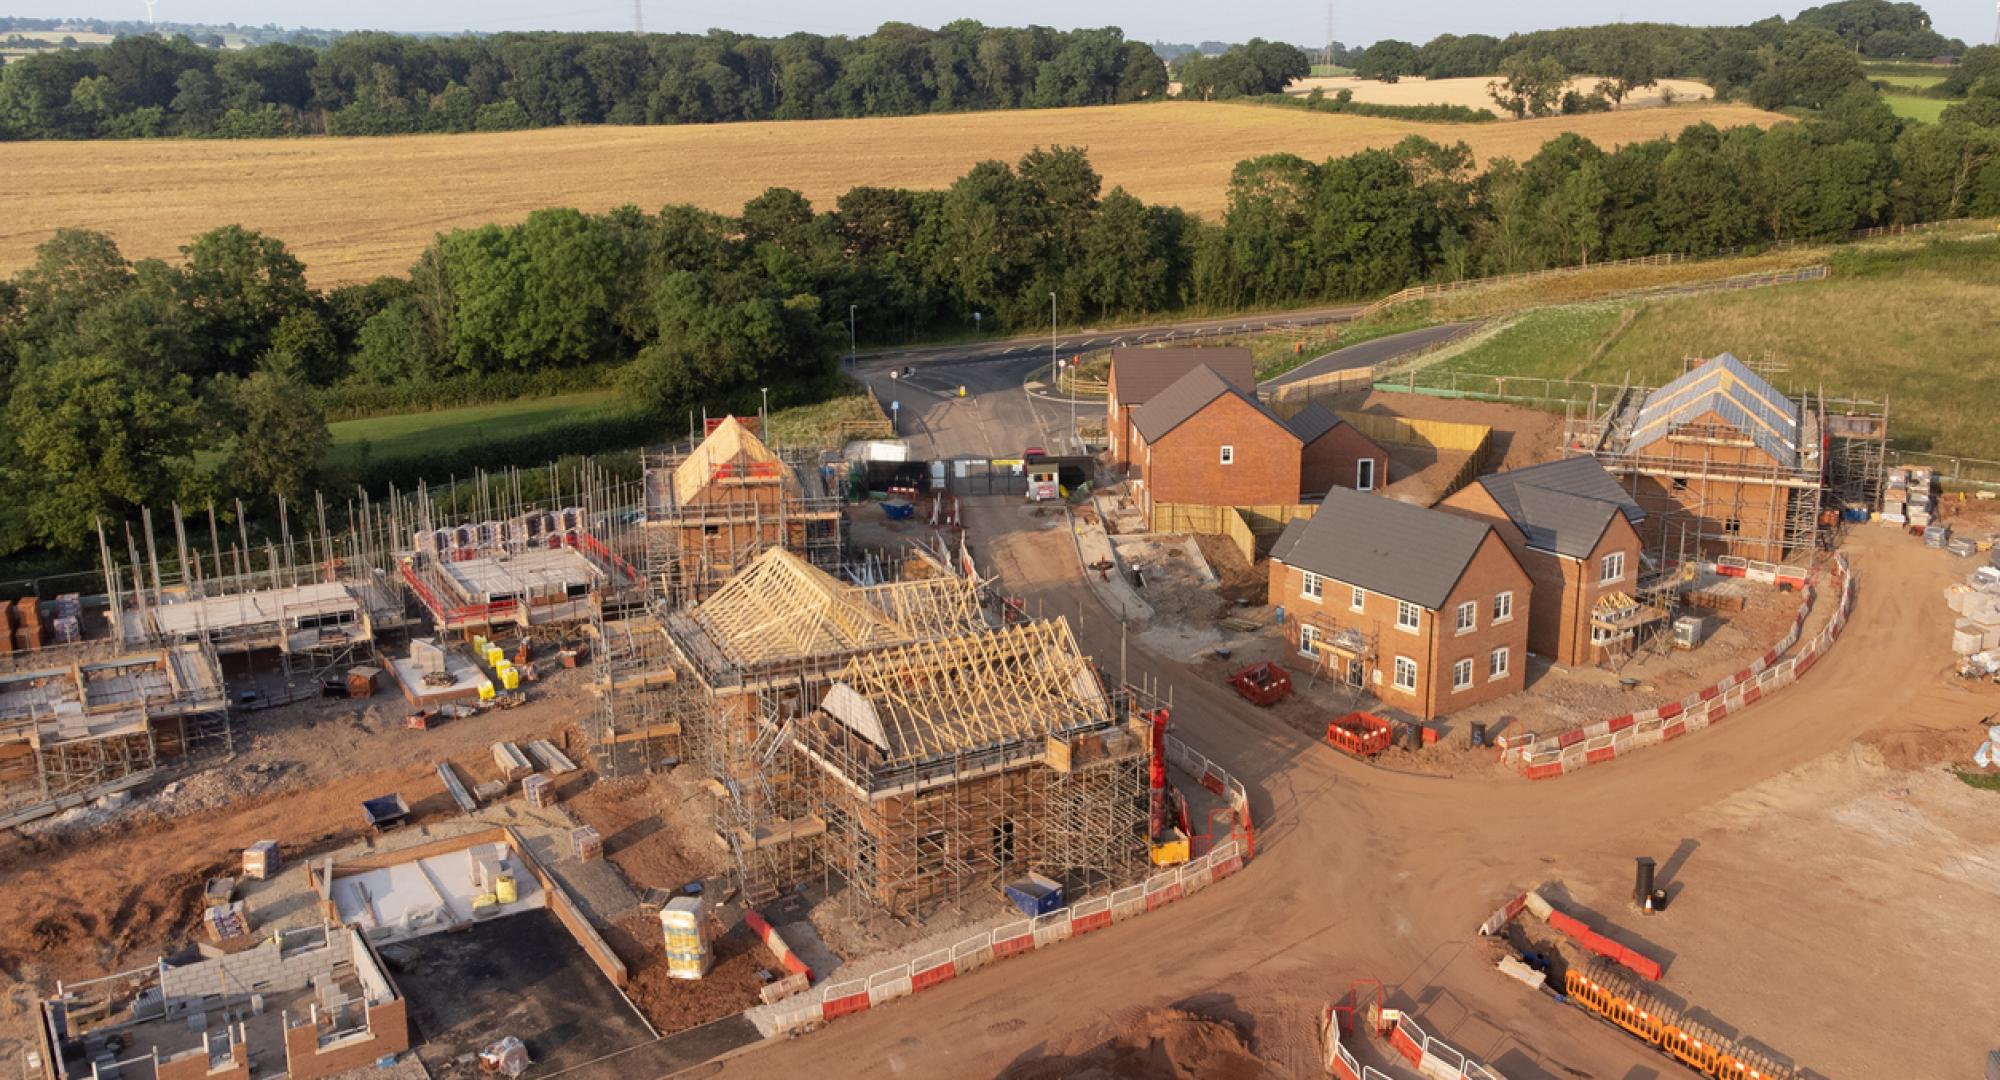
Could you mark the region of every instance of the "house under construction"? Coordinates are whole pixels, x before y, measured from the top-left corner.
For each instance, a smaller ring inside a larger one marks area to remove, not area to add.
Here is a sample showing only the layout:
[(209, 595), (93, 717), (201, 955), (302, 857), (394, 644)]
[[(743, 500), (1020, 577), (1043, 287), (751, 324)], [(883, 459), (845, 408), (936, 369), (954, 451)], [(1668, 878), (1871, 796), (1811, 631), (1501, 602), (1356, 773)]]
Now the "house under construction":
[(207, 752), (225, 752), (232, 748), (226, 696), (216, 655), (205, 643), (176, 644), (154, 652), (0, 675), (0, 827), (69, 800), (139, 782), (157, 766)]
[(644, 526), (647, 576), (663, 600), (676, 607), (707, 597), (763, 550), (782, 547), (825, 569), (838, 570), (843, 554), (844, 511), (839, 490), (812, 453), (772, 450), (737, 417), (716, 420), (702, 441), (691, 449), (644, 455)]
[(1125, 879), (1145, 867), (1144, 740), (1131, 723), (1130, 702), (1107, 693), (1061, 622), (1032, 622), (994, 631), (981, 604), (981, 582), (919, 557), (922, 575), (868, 587), (844, 583), (787, 549), (765, 550), (705, 601), (645, 621), (627, 621), (612, 652), (630, 659), (605, 665), (598, 737), (599, 760), (636, 766), (673, 755), (700, 767), (717, 797), (716, 830), (749, 894), (757, 897), (813, 876), (839, 879), (853, 895), (904, 915), (1028, 869), (1085, 883)]
[(1830, 417), (1828, 400), (1816, 394), (1791, 399), (1734, 356), (1726, 353), (1700, 362), (1681, 377), (1657, 389), (1625, 386), (1601, 411), (1595, 399), (1584, 416), (1571, 409), (1565, 444), (1572, 453), (1595, 455), (1645, 509), (1648, 546), (1683, 550), (1690, 556), (1726, 555), (1771, 562), (1809, 561), (1817, 547), (1824, 513), (1844, 502), (1870, 504), (1879, 495), (1887, 430), (1886, 405), (1841, 400)]
[(415, 531), (412, 551), (401, 560), (401, 577), (442, 634), (512, 630), (531, 633), (547, 628), (555, 633), (601, 617), (606, 606), (637, 602), (644, 596), (644, 574), (596, 533), (602, 525), (582, 506), (530, 511), (506, 519)]

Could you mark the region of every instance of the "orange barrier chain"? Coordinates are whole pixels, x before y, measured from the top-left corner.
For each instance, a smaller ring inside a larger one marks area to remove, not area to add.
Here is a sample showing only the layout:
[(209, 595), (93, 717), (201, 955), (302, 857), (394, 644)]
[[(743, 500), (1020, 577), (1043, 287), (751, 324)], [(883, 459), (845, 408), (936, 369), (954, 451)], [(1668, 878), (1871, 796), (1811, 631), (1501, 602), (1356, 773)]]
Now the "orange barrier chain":
[(1585, 968), (1572, 967), (1565, 973), (1565, 993), (1570, 1002), (1620, 1028), (1697, 1073), (1720, 1080), (1796, 1080), (1797, 1072), (1687, 1019), (1631, 985), (1622, 973), (1598, 961)]

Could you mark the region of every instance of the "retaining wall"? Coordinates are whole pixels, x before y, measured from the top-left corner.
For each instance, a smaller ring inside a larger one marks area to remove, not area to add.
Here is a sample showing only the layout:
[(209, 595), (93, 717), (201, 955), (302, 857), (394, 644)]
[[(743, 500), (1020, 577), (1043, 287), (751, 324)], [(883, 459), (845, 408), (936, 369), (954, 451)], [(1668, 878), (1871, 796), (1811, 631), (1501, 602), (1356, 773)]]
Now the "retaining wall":
[(1239, 835), (1217, 843), (1207, 854), (1106, 895), (1095, 896), (1035, 918), (1010, 918), (971, 935), (950, 946), (862, 977), (832, 982), (782, 1003), (771, 1015), (771, 1031), (792, 1033), (851, 1014), (862, 1012), (953, 980), (992, 963), (1088, 935), (1177, 901), (1237, 872), (1254, 853), (1254, 829), (1245, 787), (1206, 757), (1171, 735), (1167, 736), (1168, 759), (1228, 801), (1237, 818)]
[[(1805, 584), (1805, 597), (1786, 636), (1749, 666), (1685, 698), (1560, 733), (1501, 739), (1501, 760), (1513, 764), (1528, 780), (1552, 779), (1702, 730), (1796, 682), (1830, 649), (1843, 630), (1854, 604), (1854, 579), (1846, 555), (1838, 555), (1833, 562), (1831, 587), (1839, 587), (1838, 606), (1825, 626), (1794, 655), (1779, 660), (1799, 642), (1817, 595), (1814, 585)], [(1795, 580), (1774, 567), (1768, 580)], [(1762, 563), (1756, 566), (1758, 579), (1765, 580)]]

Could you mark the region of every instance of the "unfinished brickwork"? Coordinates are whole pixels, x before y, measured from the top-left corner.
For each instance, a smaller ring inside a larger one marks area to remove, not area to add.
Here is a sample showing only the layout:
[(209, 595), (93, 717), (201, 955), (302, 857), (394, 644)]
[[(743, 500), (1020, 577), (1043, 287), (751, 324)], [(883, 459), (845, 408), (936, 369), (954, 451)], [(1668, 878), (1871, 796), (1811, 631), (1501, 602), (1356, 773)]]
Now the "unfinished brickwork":
[[(1134, 441), (1132, 476), (1147, 514), (1156, 503), (1267, 505), (1297, 503), (1300, 490), (1300, 440), (1275, 417), (1238, 393), (1221, 393), (1193, 415), (1147, 440), (1143, 409)], [(1145, 408), (1158, 408), (1164, 399), (1160, 399)]]

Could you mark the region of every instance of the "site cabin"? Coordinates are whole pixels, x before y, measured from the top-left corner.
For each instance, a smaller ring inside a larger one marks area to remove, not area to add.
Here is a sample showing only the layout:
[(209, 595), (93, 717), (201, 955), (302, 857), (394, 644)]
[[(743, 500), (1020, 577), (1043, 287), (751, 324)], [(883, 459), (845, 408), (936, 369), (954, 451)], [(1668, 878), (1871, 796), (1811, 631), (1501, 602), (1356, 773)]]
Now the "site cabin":
[(1520, 561), (1531, 582), (1532, 598), (1527, 610), (1528, 646), (1536, 654), (1567, 666), (1596, 664), (1610, 651), (1628, 647), (1635, 630), (1621, 621), (1596, 618), (1601, 600), (1622, 611), (1635, 605), (1641, 566), (1641, 545), (1638, 528), (1647, 515), (1595, 458), (1580, 457), (1484, 476), (1445, 499), (1438, 507), (1491, 524)]
[(1596, 455), (1645, 512), (1645, 542), (1677, 552), (1685, 542), (1690, 557), (1736, 556), (1759, 561), (1783, 562), (1809, 558), (1814, 547), (1824, 481), (1826, 427), (1818, 407), (1807, 408), (1787, 397), (1731, 354), (1723, 352), (1657, 390), (1628, 390), (1588, 432), (1570, 437), (1571, 451)]
[(1312, 402), (1291, 416), (1285, 423), (1301, 441), (1300, 483), (1303, 496), (1316, 497), (1336, 486), (1364, 492), (1375, 491), (1387, 486), (1389, 481), (1387, 452), (1324, 404)]
[(1250, 393), (1233, 385), (1207, 366), (1198, 366), (1134, 413), (1132, 483), (1137, 501), (1150, 523), (1157, 503), (1208, 505), (1288, 505), (1297, 503), (1300, 489), (1301, 440), (1283, 421)]
[(1492, 525), (1466, 517), (1338, 488), (1330, 491), (1313, 518), (1293, 520), (1280, 535), (1270, 559), (1269, 599), (1282, 608), (1284, 636), (1302, 659), (1328, 677), (1425, 721), (1524, 689), (1532, 582), (1520, 562)]
[(646, 572), (650, 580), (663, 582), (671, 603), (688, 604), (711, 594), (759, 553), (772, 548), (785, 548), (826, 569), (838, 569), (843, 550), (844, 508), (831, 472), (809, 454), (773, 451), (735, 416), (722, 418), (699, 444), (686, 452), (644, 457)]
[(1229, 384), (1247, 392), (1255, 392), (1255, 362), (1250, 349), (1242, 347), (1197, 347), (1175, 348), (1125, 347), (1112, 349), (1107, 380), (1107, 424), (1113, 468), (1124, 470), (1134, 458), (1132, 449), (1133, 413), (1198, 366), (1207, 366)]
[(1059, 500), (1063, 497), (1059, 470), (1049, 465), (1039, 463), (1028, 466), (1026, 498), (1030, 501), (1042, 501)]

